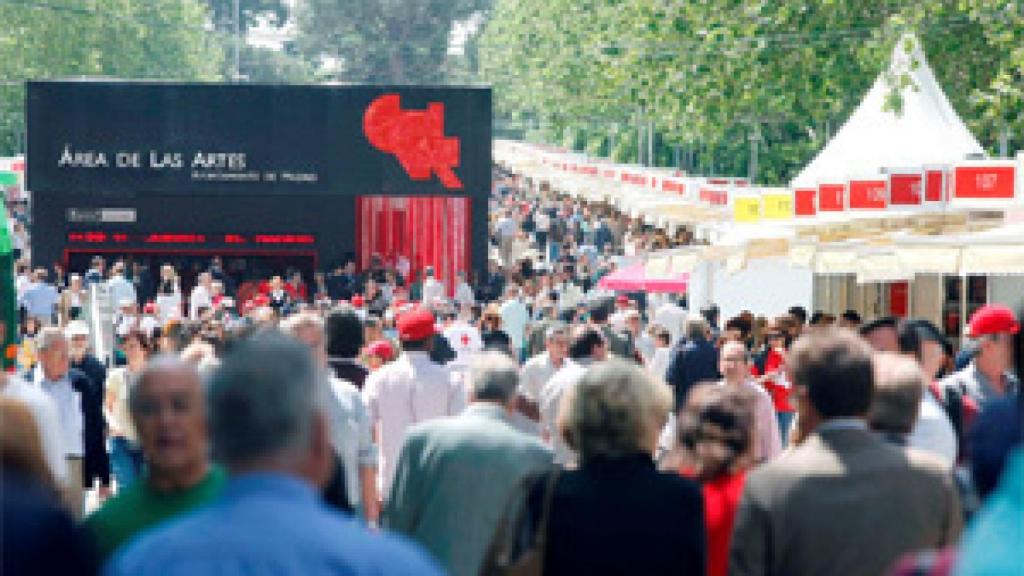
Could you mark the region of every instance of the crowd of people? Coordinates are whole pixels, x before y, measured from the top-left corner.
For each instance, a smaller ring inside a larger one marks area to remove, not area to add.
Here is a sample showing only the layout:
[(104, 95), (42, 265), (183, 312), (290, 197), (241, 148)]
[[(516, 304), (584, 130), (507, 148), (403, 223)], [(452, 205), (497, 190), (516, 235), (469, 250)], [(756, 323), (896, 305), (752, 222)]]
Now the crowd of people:
[[(693, 242), (684, 229), (670, 236), (605, 206), (567, 198), (516, 176), (499, 174), (493, 201), (488, 275), (443, 282), (428, 265), (419, 271), (379, 257), (364, 271), (351, 262), (309, 278), (289, 269), (240, 283), (215, 256), (186, 289), (175, 266), (163, 265), (154, 283), (130, 260), (95, 258), (87, 270), (50, 270), (18, 264), (19, 301), (17, 370), (0, 376), (0, 442), (3, 574), (217, 574), (787, 574), (1015, 574), (1023, 567), (1024, 405), (1011, 354), (1019, 323), (1010, 309), (990, 304), (973, 314), (964, 350), (957, 351), (928, 320), (809, 314), (799, 306), (772, 320), (746, 312), (722, 322), (714, 305), (693, 311), (682, 296), (609, 293), (599, 279), (639, 253)], [(98, 358), (91, 285), (101, 285), (116, 310), (109, 319), (115, 349)]]

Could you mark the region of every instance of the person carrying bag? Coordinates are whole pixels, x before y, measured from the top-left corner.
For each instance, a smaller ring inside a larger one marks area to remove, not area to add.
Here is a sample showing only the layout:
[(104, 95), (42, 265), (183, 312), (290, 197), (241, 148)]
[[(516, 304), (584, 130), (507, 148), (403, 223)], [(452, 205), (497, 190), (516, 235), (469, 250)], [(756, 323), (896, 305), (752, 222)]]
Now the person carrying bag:
[[(509, 500), (486, 556), (481, 572), (481, 576), (539, 576), (543, 574), (546, 548), (547, 530), (555, 491), (560, 473), (559, 468), (539, 476), (533, 475), (526, 478), (521, 487)], [(529, 496), (533, 491), (533, 487), (545, 483), (542, 504), (539, 517), (534, 521), (532, 517)]]

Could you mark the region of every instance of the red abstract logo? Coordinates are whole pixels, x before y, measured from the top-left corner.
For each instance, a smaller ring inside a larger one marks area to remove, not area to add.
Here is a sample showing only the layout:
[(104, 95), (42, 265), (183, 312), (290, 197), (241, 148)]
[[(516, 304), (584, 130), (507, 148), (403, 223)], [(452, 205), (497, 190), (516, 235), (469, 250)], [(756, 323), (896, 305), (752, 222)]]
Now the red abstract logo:
[(368, 141), (377, 149), (396, 156), (400, 164), (412, 180), (429, 180), (435, 173), (446, 189), (463, 189), (463, 184), (453, 169), (460, 165), (460, 140), (456, 137), (445, 137), (444, 132), (444, 103), (431, 102), (425, 110), (402, 110), (399, 94), (384, 94), (376, 99), (367, 107), (363, 120), (363, 128)]

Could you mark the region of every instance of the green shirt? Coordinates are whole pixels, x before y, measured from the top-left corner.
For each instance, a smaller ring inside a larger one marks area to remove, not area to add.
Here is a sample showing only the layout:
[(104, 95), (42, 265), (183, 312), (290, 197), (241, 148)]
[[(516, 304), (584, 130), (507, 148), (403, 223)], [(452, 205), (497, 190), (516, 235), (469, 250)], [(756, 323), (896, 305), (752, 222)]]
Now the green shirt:
[(226, 474), (221, 468), (213, 467), (199, 484), (185, 490), (169, 493), (163, 493), (152, 490), (146, 478), (140, 479), (110, 499), (86, 520), (86, 525), (93, 536), (102, 561), (109, 559), (118, 548), (143, 531), (170, 518), (183, 514), (210, 502), (220, 494), (227, 480)]

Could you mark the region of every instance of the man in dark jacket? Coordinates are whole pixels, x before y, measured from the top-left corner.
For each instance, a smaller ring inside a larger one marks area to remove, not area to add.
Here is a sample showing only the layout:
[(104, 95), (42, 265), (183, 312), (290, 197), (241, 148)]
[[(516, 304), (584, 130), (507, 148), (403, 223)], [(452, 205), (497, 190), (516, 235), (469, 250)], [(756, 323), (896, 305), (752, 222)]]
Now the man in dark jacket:
[(104, 497), (110, 487), (110, 472), (109, 457), (106, 451), (106, 429), (103, 407), (107, 370), (103, 364), (89, 349), (89, 328), (83, 321), (72, 321), (65, 330), (69, 343), (70, 369), (68, 374), (74, 389), (80, 393), (84, 422), (84, 440), (83, 483), (86, 488), (91, 487), (96, 479), (100, 479)]
[(703, 381), (718, 381), (721, 377), (718, 371), (718, 351), (708, 340), (710, 328), (706, 320), (699, 316), (691, 316), (684, 322), (684, 333), (675, 347), (667, 370), (666, 379), (674, 390), (675, 400), (675, 407), (677, 411), (684, 405), (690, 389), (696, 384)]
[(613, 354), (627, 360), (634, 360), (634, 345), (631, 338), (628, 334), (615, 331), (608, 325), (608, 317), (613, 304), (610, 299), (606, 298), (592, 302), (589, 306), (589, 315), (590, 323), (599, 329), (608, 341), (609, 349)]
[(326, 281), (328, 294), (332, 300), (350, 300), (354, 294), (362, 292), (362, 290), (355, 271), (355, 263), (349, 260), (344, 266), (340, 266), (327, 276)]
[(498, 299), (504, 294), (505, 286), (505, 278), (497, 264), (491, 260), (488, 264), (488, 272), (484, 282), (481, 283), (478, 288), (477, 300), (483, 302), (490, 302)]

